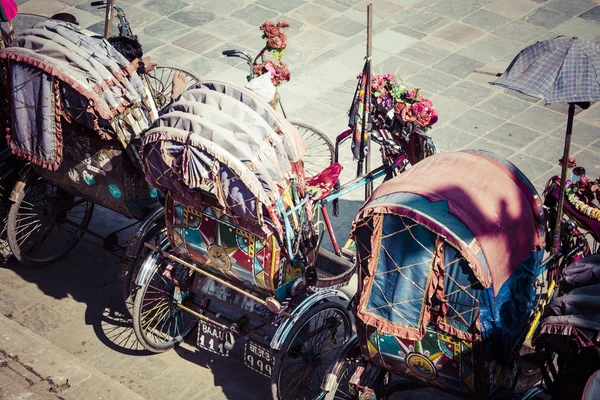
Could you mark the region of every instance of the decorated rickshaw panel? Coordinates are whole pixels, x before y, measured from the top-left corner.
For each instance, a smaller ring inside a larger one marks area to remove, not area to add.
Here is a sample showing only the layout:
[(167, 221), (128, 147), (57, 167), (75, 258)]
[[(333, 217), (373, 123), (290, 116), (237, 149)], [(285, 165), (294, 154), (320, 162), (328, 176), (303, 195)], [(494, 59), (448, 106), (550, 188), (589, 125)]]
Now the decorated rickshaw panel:
[(499, 390), (503, 387), (509, 386), (514, 376), (514, 369), (512, 365), (505, 365), (486, 358), (481, 353), (481, 341), (473, 342), (459, 339), (440, 331), (436, 326), (429, 325), (425, 335), (420, 340), (403, 339), (396, 336), (386, 334), (369, 325), (365, 325), (359, 320), (357, 324), (358, 335), (363, 354), (379, 367), (393, 372), (425, 381), (427, 384), (458, 395), (470, 397), (477, 397), (484, 393), (488, 395)]
[(195, 208), (182, 205), (169, 198), (167, 202), (167, 227), (171, 241), (177, 252), (191, 259), (201, 267), (217, 273), (231, 280), (240, 282), (247, 287), (263, 291), (271, 291), (273, 287), (272, 276), (274, 266), (279, 267), (279, 250), (269, 235), (261, 236), (246, 228), (226, 214), (216, 206), (206, 204), (201, 208)]

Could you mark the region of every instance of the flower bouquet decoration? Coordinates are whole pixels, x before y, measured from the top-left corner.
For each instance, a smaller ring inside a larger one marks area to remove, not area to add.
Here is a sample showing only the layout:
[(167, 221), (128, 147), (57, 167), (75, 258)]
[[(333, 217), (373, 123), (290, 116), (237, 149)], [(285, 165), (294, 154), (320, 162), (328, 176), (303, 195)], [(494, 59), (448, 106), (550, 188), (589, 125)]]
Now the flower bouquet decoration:
[(420, 94), (418, 89), (405, 87), (393, 73), (371, 75), (371, 115), (374, 134), (381, 136), (390, 136), (399, 145), (403, 148), (412, 165), (436, 151), (433, 143), (426, 133), (438, 120), (438, 114), (431, 101)]
[[(285, 49), (287, 45), (287, 37), (283, 31), (290, 26), (288, 22), (282, 21), (276, 23), (267, 20), (260, 25), (260, 29), (263, 33), (263, 38), (266, 39), (266, 44), (254, 61), (253, 73), (252, 78), (256, 78), (262, 75), (270, 72), (271, 76), (271, 82), (277, 87), (283, 82), (289, 81), (291, 76), (290, 72), (287, 66), (282, 60)], [(264, 56), (266, 52), (272, 52), (274, 60), (265, 60)], [(261, 63), (257, 62), (260, 57)]]
[(389, 131), (394, 134), (410, 134), (414, 131), (419, 131), (424, 132), (431, 128), (438, 120), (438, 115), (431, 101), (419, 94), (419, 89), (410, 89), (400, 83), (397, 79), (394, 74), (379, 74), (372, 76), (371, 80), (372, 96), (372, 111), (374, 127), (377, 129), (384, 129)]
[(573, 171), (573, 176), (571, 180), (567, 181), (567, 186), (565, 190), (565, 196), (567, 200), (577, 211), (586, 216), (597, 221), (600, 221), (600, 209), (594, 202), (594, 200), (600, 202), (600, 178), (593, 181), (588, 178), (585, 174), (585, 169), (582, 167), (576, 167)]

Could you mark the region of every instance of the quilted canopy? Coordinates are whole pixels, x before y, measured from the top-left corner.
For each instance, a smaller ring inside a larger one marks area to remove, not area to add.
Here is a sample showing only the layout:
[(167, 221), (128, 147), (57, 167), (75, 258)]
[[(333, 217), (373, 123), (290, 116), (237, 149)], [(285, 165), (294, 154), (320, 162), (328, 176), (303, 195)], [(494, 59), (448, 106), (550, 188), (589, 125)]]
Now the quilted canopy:
[(544, 245), (543, 216), (540, 200), (531, 183), (509, 162), (491, 153), (479, 151), (436, 154), (421, 161), (403, 174), (382, 184), (362, 207), (354, 222), (352, 235), (356, 243), (360, 269), (358, 317), (365, 323), (373, 326), (385, 333), (408, 339), (421, 339), (430, 326), (462, 339), (475, 340), (480, 337), (494, 344), (489, 350), (510, 352), (526, 325), (535, 298), (534, 283), (540, 268)]
[(275, 225), (279, 225), (275, 216), (275, 205), (285, 199), (291, 206), (293, 192), (302, 194), (303, 170), (298, 160), (301, 154), (302, 140), (293, 126), (277, 115), (275, 111), (258, 99), (250, 92), (226, 83), (204, 82), (183, 92), (178, 101), (167, 108), (161, 116), (143, 136), (141, 156), (147, 180), (154, 186), (168, 192), (180, 203), (191, 206), (198, 205), (198, 193), (207, 192), (216, 197), (222, 207), (230, 215), (262, 222), (263, 208), (267, 210)]
[(78, 122), (104, 136), (99, 126), (110, 124), (119, 117), (119, 127), (127, 137), (136, 136), (146, 129), (157, 113), (149, 92), (131, 64), (102, 37), (75, 25), (60, 21), (48, 19), (23, 32), (9, 47), (0, 52), (0, 58), (9, 60), (11, 92), (12, 128), (9, 137), (11, 147), (14, 152), (38, 165), (51, 169), (58, 168), (62, 155), (62, 140), (61, 117), (70, 122)]

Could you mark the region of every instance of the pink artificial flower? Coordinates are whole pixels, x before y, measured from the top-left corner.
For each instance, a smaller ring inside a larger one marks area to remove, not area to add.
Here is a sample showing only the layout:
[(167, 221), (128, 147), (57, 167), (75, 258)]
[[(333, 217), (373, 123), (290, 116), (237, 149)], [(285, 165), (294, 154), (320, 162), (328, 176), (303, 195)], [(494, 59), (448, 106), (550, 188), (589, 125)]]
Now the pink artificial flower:
[(280, 33), (280, 28), (277, 27), (272, 25), (265, 28), (264, 31), (265, 35), (270, 39), (274, 37), (277, 37), (281, 32)]
[(421, 114), (426, 113), (426, 107), (421, 102), (417, 102), (413, 104), (412, 103), (411, 107), (415, 115), (418, 116)]
[(416, 93), (415, 89), (411, 89), (409, 90), (408, 90), (405, 96), (408, 99), (414, 99)]
[(399, 102), (395, 104), (394, 109), (396, 114), (401, 115), (402, 111), (407, 107), (406, 103), (403, 102)]
[(269, 47), (273, 49), (284, 49), (286, 46), (286, 39), (287, 39), (284, 34), (280, 34), (273, 36), (269, 37), (268, 42)]
[(405, 107), (402, 111), (402, 119), (403, 121), (408, 123), (410, 122), (414, 122), (416, 119), (417, 118), (412, 108), (410, 107)]
[(431, 116), (429, 124), (431, 126), (437, 122), (438, 120), (438, 115), (437, 111), (433, 108), (431, 108), (430, 111), (430, 116)]
[(419, 97), (421, 97), (420, 101), (425, 107), (429, 109), (433, 108), (433, 105), (430, 99), (426, 98), (423, 97), (419, 95)]
[(418, 125), (424, 128), (428, 127), (430, 123), (431, 119), (431, 114), (428, 112), (424, 112), (417, 115), (416, 121)]

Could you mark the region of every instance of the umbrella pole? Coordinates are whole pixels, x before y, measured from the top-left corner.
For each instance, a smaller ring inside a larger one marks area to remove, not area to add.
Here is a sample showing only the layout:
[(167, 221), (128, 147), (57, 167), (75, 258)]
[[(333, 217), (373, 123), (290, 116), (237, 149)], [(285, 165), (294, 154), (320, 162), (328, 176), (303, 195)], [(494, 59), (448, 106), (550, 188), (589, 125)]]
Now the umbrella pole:
[(555, 254), (558, 252), (559, 248), (560, 233), (562, 216), (564, 211), (564, 203), (566, 183), (567, 177), (568, 161), (572, 134), (573, 122), (575, 110), (575, 104), (571, 103), (569, 105), (568, 117), (562, 164), (560, 187), (558, 205), (558, 209), (553, 238), (553, 249), (552, 253)]

